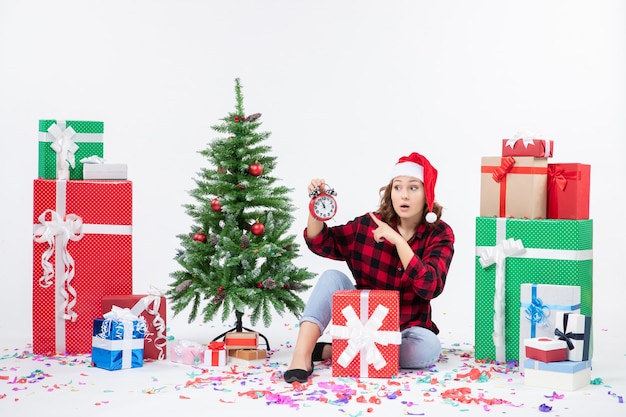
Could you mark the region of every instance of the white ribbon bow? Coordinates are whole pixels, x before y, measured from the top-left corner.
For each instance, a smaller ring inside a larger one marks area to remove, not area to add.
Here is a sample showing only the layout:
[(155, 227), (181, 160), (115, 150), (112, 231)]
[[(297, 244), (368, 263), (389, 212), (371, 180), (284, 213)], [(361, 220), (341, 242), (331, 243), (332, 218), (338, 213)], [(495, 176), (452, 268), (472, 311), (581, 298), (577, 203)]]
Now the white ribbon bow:
[[(84, 234), (82, 230), (82, 219), (78, 216), (74, 214), (68, 214), (63, 218), (56, 212), (47, 208), (38, 218), (40, 224), (35, 229), (33, 235), (34, 242), (44, 243), (48, 243), (48, 247), (42, 255), (41, 263), (44, 273), (39, 280), (40, 285), (45, 288), (49, 287), (52, 283), (55, 273), (55, 269), (50, 261), (52, 254), (55, 253), (55, 247), (59, 248), (61, 252), (61, 256), (56, 256), (57, 271), (62, 259), (64, 285), (60, 286), (63, 299), (63, 319), (76, 321), (77, 314), (72, 309), (76, 303), (76, 290), (72, 287), (71, 282), (74, 276), (74, 260), (67, 248), (67, 244), (70, 240), (77, 241), (81, 239)], [(51, 216), (51, 221), (46, 220), (48, 212)], [(68, 293), (73, 298), (70, 302)]]
[(376, 343), (384, 345), (401, 343), (401, 333), (397, 331), (384, 331), (378, 330), (382, 324), (384, 318), (388, 315), (389, 309), (379, 304), (369, 319), (364, 325), (350, 304), (342, 310), (342, 314), (347, 318), (346, 326), (333, 326), (333, 337), (341, 339), (348, 339), (348, 345), (337, 360), (338, 364), (346, 368), (357, 354), (361, 352), (361, 361), (365, 360), (365, 363), (373, 365), (377, 371), (386, 365), (386, 361), (376, 346)]
[(485, 268), (495, 263), (496, 267), (495, 282), (494, 307), (494, 331), (492, 335), (494, 342), (496, 353), (496, 361), (501, 362), (506, 362), (505, 341), (505, 280), (506, 272), (505, 270), (506, 258), (512, 256), (520, 254), (525, 251), (522, 241), (518, 239), (508, 238), (492, 248), (485, 248), (479, 259), (481, 266)]
[(60, 122), (54, 124), (49, 127), (48, 131), (54, 138), (50, 146), (55, 152), (57, 156), (57, 179), (69, 179), (69, 170), (68, 165), (74, 168), (75, 166), (75, 153), (79, 148), (72, 138), (77, 134), (72, 127), (65, 127), (65, 122)]
[(532, 133), (524, 132), (519, 132), (515, 134), (513, 139), (507, 140), (506, 147), (514, 148), (516, 142), (522, 141), (524, 147), (526, 148), (530, 145), (534, 144), (534, 139), (541, 137)]

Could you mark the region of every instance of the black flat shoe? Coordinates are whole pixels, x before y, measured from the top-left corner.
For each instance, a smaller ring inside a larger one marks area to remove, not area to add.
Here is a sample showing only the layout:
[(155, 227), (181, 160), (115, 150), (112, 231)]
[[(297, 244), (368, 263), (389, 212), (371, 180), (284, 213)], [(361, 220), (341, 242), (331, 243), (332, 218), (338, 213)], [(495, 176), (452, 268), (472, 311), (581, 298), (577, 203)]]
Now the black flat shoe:
[(330, 346), (333, 344), (329, 342), (317, 342), (312, 353), (312, 361), (317, 362), (325, 360), (322, 356), (323, 351), (325, 346), (329, 345)]
[(313, 373), (314, 367), (313, 361), (311, 364), (311, 370), (295, 369), (285, 371), (284, 376), (284, 380), (288, 383), (293, 383), (295, 382), (304, 383), (308, 382), (308, 377)]

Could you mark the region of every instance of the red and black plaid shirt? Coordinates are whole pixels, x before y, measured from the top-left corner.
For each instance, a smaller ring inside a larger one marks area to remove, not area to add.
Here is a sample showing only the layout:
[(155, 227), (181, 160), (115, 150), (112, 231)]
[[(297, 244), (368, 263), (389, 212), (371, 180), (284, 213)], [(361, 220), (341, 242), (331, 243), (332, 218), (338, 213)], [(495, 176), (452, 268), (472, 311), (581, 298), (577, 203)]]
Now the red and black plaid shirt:
[[(430, 300), (441, 294), (444, 288), (448, 271), (454, 252), (454, 234), (449, 225), (441, 221), (433, 228), (424, 224), (419, 225), (414, 235), (408, 242), (415, 254), (406, 270), (403, 267), (394, 245), (387, 242), (376, 243), (373, 237), (373, 231), (377, 226), (367, 213), (343, 225), (328, 227), (325, 223), (321, 233), (313, 239), (308, 239), (306, 228), (303, 233), (307, 245), (311, 251), (320, 256), (332, 259), (345, 261), (353, 275), (357, 289), (371, 289), (398, 290), (400, 297), (400, 330), (415, 326), (425, 327), (438, 334), (439, 330), (431, 318)], [(397, 230), (395, 223), (392, 227)]]

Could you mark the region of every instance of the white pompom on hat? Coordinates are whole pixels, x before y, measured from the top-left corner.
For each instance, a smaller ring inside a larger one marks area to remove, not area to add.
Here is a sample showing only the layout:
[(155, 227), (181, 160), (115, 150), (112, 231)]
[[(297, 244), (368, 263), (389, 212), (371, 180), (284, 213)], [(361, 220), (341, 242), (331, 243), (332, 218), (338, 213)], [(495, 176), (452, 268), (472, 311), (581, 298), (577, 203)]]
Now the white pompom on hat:
[(434, 190), (437, 178), (437, 171), (430, 163), (427, 158), (416, 152), (414, 152), (407, 156), (400, 157), (392, 171), (390, 181), (399, 176), (408, 176), (417, 178), (423, 182), (426, 201), (429, 212), (425, 215), (426, 222), (433, 223), (437, 220), (437, 216), (433, 211), (433, 205), (435, 200), (434, 195)]

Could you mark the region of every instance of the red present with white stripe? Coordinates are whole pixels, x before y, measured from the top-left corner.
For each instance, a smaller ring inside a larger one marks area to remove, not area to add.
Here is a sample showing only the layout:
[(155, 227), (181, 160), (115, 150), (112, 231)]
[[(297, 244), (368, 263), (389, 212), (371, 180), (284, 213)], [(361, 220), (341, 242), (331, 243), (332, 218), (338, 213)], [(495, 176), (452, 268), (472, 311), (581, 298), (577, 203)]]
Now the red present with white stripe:
[(397, 291), (385, 290), (342, 290), (334, 293), (332, 300), (332, 376), (352, 377), (387, 378), (397, 375), (399, 368), (399, 346), (401, 342), (401, 334), (399, 328), (399, 295)]
[(102, 316), (101, 299), (107, 295), (132, 293), (132, 183), (128, 181), (72, 181), (36, 179), (34, 183), (33, 282), (33, 307), (32, 312), (33, 352), (37, 354), (75, 353), (91, 353), (93, 319)]
[(166, 298), (157, 290), (152, 291), (148, 294), (112, 295), (103, 297), (102, 302), (102, 314), (109, 312), (115, 306), (123, 308), (127, 308), (135, 315), (144, 319), (146, 323), (146, 327), (144, 351), (144, 359), (162, 360), (167, 358), (166, 315)]

